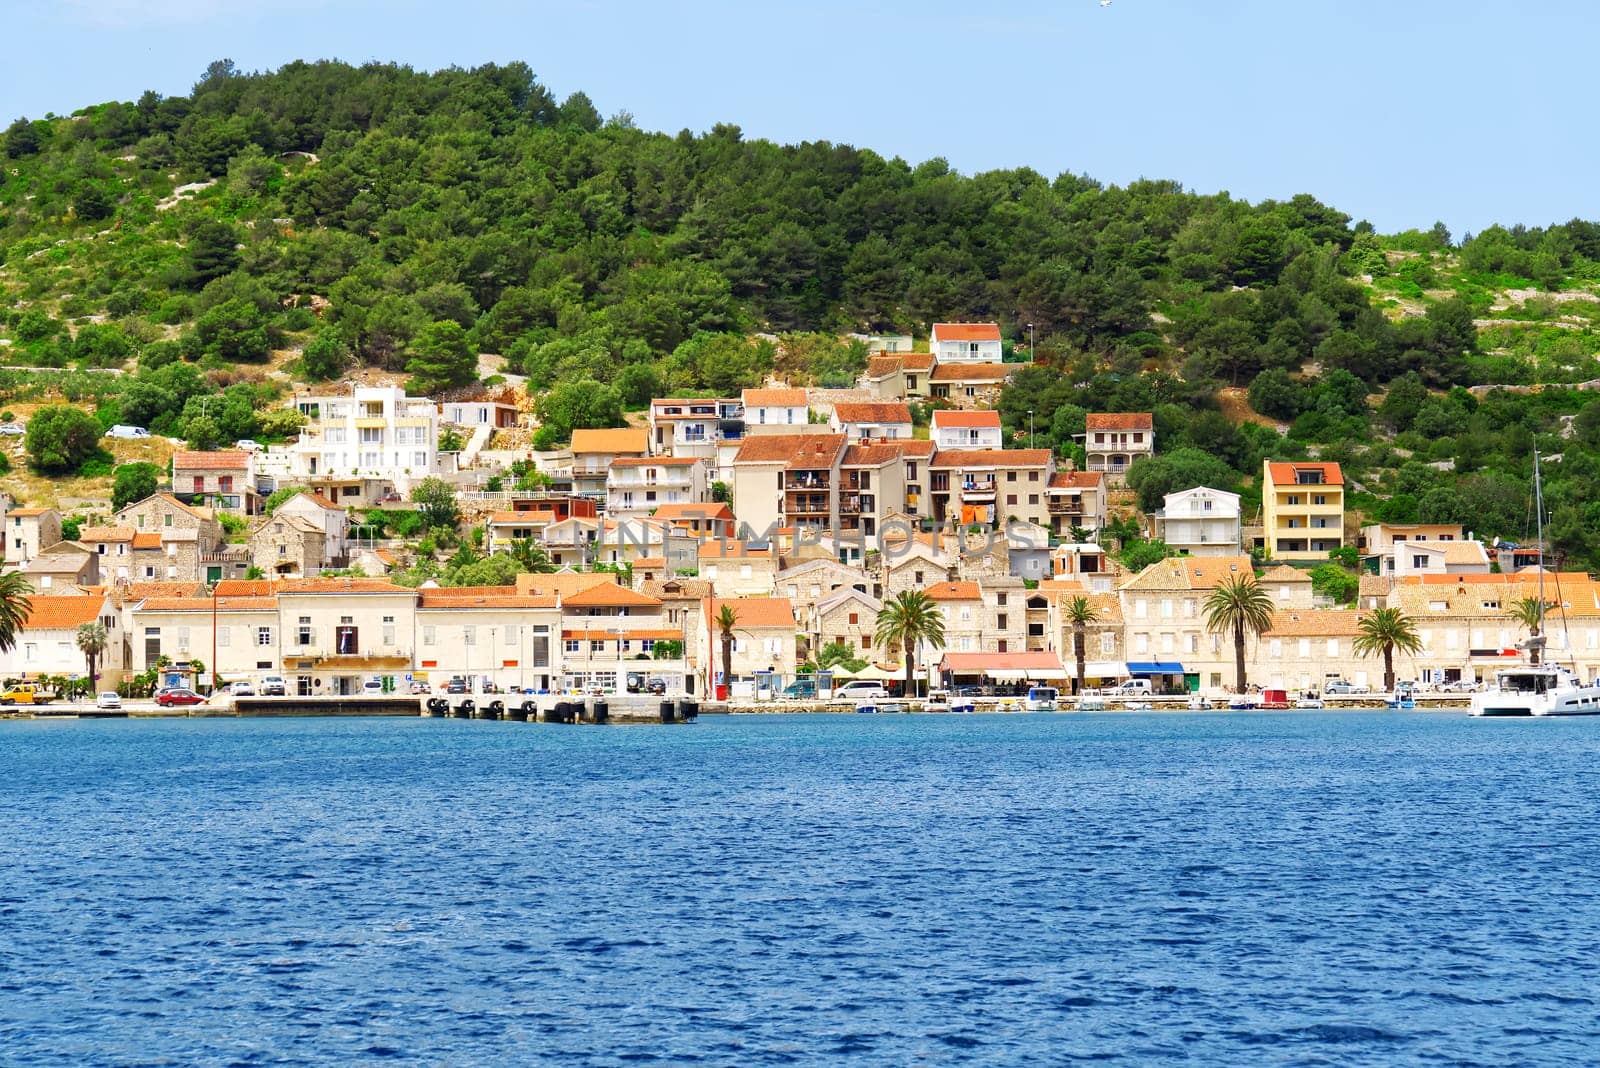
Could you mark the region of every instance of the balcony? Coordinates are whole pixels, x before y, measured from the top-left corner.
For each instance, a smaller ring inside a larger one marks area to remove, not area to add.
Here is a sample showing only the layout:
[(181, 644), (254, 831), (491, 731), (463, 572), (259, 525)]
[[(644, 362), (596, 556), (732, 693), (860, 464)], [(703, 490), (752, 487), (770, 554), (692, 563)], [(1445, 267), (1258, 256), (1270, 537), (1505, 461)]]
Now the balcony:
[(1047, 502), (1047, 510), (1049, 514), (1070, 517), (1081, 517), (1086, 514), (1080, 498), (1048, 497)]
[(996, 492), (996, 483), (992, 480), (970, 480), (962, 484), (961, 496), (964, 501), (978, 501), (993, 500)]
[(827, 490), (831, 488), (831, 478), (828, 472), (799, 472), (787, 474), (784, 484), (785, 490)]
[(827, 516), (830, 512), (830, 497), (826, 494), (802, 493), (791, 492), (786, 494), (784, 511), (790, 518), (803, 515), (812, 516)]

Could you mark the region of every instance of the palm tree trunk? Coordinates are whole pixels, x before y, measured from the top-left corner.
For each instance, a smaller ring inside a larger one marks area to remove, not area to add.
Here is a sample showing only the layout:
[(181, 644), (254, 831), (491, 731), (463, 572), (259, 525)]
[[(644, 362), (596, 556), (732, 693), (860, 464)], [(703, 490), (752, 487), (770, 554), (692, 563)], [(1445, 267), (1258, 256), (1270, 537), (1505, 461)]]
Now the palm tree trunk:
[(1081, 624), (1074, 624), (1074, 648), (1076, 664), (1076, 677), (1074, 681), (1074, 695), (1079, 694), (1083, 691), (1086, 671), (1085, 648), (1085, 627)]
[(1395, 685), (1395, 679), (1393, 665), (1393, 645), (1385, 644), (1384, 649), (1384, 659), (1385, 667), (1384, 684), (1385, 692), (1393, 693)]
[[(1536, 642), (1530, 645), (1530, 662), (1531, 666), (1539, 666), (1540, 662), (1541, 646)], [(1537, 625), (1529, 629), (1532, 638), (1538, 638), (1540, 634), (1540, 629)]]
[(725, 697), (731, 696), (731, 662), (733, 641), (731, 635), (724, 634), (721, 641), (722, 647), (722, 668), (724, 692)]
[(1246, 693), (1246, 678), (1245, 637), (1243, 621), (1236, 621), (1234, 639), (1236, 662), (1236, 691), (1241, 694)]
[(908, 639), (903, 642), (903, 654), (905, 658), (905, 668), (906, 672), (905, 687), (902, 697), (908, 699), (914, 698), (914, 649), (912, 641)]

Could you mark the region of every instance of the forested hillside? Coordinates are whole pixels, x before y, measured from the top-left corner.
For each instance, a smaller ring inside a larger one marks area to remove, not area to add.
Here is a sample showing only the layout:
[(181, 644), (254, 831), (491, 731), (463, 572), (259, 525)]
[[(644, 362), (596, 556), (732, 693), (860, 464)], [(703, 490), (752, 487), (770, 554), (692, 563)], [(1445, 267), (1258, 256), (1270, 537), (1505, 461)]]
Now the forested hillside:
[(187, 98), (153, 95), (8, 127), (0, 205), (0, 402), (67, 398), (91, 403), (102, 426), (125, 420), (205, 443), (292, 430), (262, 422), (261, 411), (292, 382), (337, 378), (363, 366), (406, 374), (431, 393), (477, 381), (479, 352), (497, 353), (536, 390), (562, 387), (544, 411), (556, 428), (605, 422), (665, 391), (731, 391), (775, 373), (792, 380), (847, 385), (864, 355), (842, 332), (925, 331), (934, 319), (995, 319), (1020, 343), (1033, 323), (1039, 349), (1001, 405), (1008, 427), (1025, 434), (1032, 408), (1041, 440), (1069, 456), (1086, 409), (1154, 409), (1163, 450), (1137, 481), (1144, 498), (1193, 478), (1249, 490), (1262, 457), (1318, 455), (1345, 462), (1358, 487), (1354, 502), (1377, 518), (1459, 520), (1483, 535), (1524, 536), (1531, 520), (1527, 478), (1534, 444), (1564, 457), (1546, 468), (1557, 545), (1575, 560), (1600, 565), (1600, 407), (1578, 389), (1549, 388), (1535, 395), (1466, 387), (1577, 384), (1596, 375), (1600, 226), (1577, 221), (1543, 230), (1495, 228), (1458, 243), (1441, 227), (1385, 237), (1306, 194), (1253, 205), (1155, 180), (1122, 187), (1013, 169), (963, 177), (938, 160), (915, 164), (824, 141), (788, 146), (744, 140), (734, 126), (674, 136), (637, 130), (625, 114), (605, 121), (581, 93), (558, 102), (519, 64), (425, 74), (394, 66), (299, 63), (259, 75), (214, 63)]

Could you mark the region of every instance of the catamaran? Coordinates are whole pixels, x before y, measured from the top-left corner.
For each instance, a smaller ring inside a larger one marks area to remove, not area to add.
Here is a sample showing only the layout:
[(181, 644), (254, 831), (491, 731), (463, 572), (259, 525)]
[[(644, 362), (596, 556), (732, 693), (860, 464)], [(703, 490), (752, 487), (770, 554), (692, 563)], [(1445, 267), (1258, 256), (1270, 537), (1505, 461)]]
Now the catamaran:
[(1538, 599), (1540, 608), (1537, 631), (1523, 645), (1530, 650), (1530, 664), (1497, 670), (1487, 690), (1473, 695), (1470, 715), (1490, 717), (1600, 715), (1600, 686), (1585, 683), (1576, 673), (1560, 665), (1536, 662), (1546, 643), (1544, 623), (1544, 571), (1542, 517), (1542, 489), (1538, 452), (1534, 453), (1535, 509), (1539, 550)]

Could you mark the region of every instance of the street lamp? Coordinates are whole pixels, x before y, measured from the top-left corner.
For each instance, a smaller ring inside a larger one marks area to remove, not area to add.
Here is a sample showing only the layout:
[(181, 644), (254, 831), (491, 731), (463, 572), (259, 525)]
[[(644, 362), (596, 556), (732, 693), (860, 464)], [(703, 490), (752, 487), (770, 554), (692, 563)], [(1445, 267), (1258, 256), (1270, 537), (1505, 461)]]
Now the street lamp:
[(1029, 409), (1027, 413), (1029, 417), (1029, 448), (1035, 447), (1034, 426), (1034, 410)]
[(1035, 325), (1031, 322), (1026, 325), (1029, 333), (1030, 362), (1036, 362), (1035, 335)]

